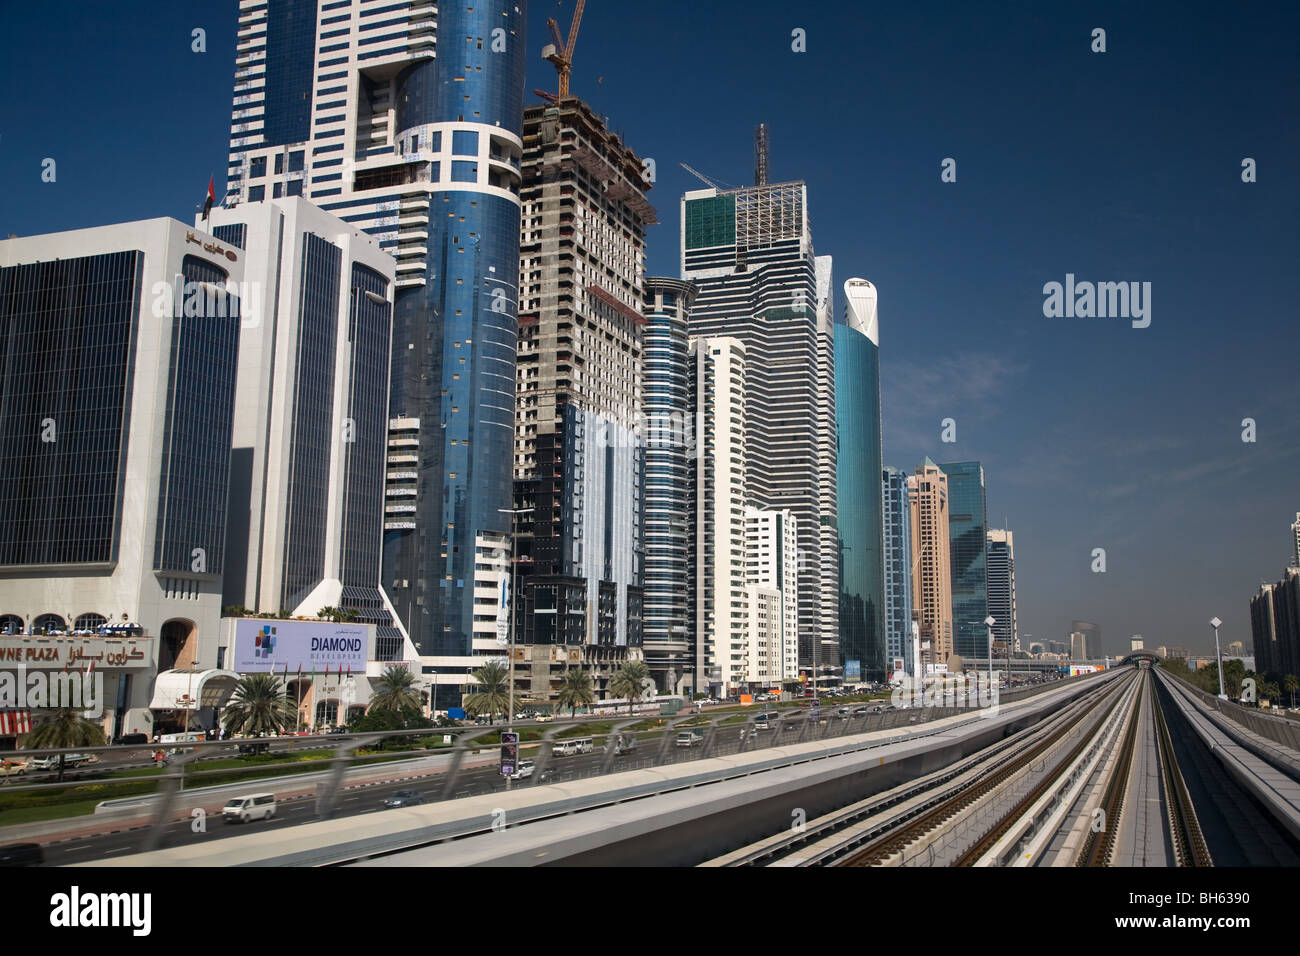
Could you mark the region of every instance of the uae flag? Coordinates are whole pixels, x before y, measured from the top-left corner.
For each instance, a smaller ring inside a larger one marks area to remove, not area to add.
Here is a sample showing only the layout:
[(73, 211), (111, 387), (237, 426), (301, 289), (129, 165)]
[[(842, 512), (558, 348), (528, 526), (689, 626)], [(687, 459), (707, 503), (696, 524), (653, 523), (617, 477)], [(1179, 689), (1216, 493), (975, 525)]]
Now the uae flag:
[(203, 221), (208, 219), (210, 210), (215, 200), (214, 182), (214, 178), (210, 176), (210, 181), (203, 209), (202, 217)]

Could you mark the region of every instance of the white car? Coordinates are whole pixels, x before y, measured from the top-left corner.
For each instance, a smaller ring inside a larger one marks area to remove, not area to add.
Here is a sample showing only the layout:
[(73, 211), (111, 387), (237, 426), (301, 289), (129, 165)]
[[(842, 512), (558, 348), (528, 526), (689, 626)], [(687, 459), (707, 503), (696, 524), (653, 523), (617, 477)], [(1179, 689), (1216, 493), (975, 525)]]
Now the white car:
[(514, 773), (510, 775), (513, 780), (526, 779), (533, 776), (535, 772), (535, 762), (532, 760), (523, 760), (518, 763)]

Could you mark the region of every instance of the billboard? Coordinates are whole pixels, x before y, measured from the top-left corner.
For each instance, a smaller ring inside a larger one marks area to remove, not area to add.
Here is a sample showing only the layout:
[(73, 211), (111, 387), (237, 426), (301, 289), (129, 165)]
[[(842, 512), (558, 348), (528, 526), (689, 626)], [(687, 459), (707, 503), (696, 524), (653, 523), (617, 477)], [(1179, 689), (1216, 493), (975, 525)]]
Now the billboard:
[(861, 668), (859, 660), (846, 660), (844, 668), (844, 681), (859, 681), (861, 678)]
[(367, 659), (373, 655), (374, 625), (320, 621), (298, 621), (255, 619), (238, 619), (235, 623), (233, 670), (239, 673), (271, 672), (308, 674), (351, 670), (356, 673), (364, 673)]

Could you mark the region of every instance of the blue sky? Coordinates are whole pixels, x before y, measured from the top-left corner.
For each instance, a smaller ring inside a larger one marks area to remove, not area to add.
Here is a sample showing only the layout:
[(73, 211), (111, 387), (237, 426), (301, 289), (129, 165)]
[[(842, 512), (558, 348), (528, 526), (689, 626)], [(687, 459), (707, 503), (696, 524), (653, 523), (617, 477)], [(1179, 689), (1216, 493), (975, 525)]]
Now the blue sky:
[[(1209, 617), (1222, 617), (1224, 640), (1249, 640), (1248, 600), (1260, 581), (1277, 579), (1287, 558), (1288, 526), (1300, 508), (1300, 378), (1296, 373), (1300, 231), (1300, 60), (1294, 53), (1300, 17), (1295, 4), (829, 3), (802, 7), (765, 0), (641, 3), (589, 0), (575, 57), (573, 87), (658, 168), (649, 262), (653, 275), (678, 271), (678, 198), (699, 183), (677, 166), (682, 161), (729, 185), (752, 181), (754, 125), (770, 125), (773, 180), (807, 180), (816, 250), (834, 256), (837, 283), (861, 275), (879, 287), (886, 462), (910, 469), (923, 457), (985, 462), (990, 520), (1015, 530), (1021, 637), (1062, 639), (1072, 618), (1095, 620), (1112, 652), (1138, 632), (1152, 644), (1210, 647)], [(49, 2), (8, 7), (0, 16), (0, 233), (24, 235), (155, 216), (191, 217), (213, 174), (222, 193), (230, 114), (236, 3)], [(1137, 330), (1121, 319), (1044, 318), (1042, 286), (1069, 273), (1081, 280), (1152, 282), (1152, 325)], [(567, 27), (573, 0), (534, 2), (529, 8), (529, 87), (554, 88), (554, 71), (540, 56), (548, 15)], [(956, 419), (958, 443), (940, 443), (940, 420)], [(1241, 183), (1242, 158), (1257, 160), (1258, 183)], [(207, 53), (191, 52), (192, 28), (207, 29)], [(1107, 573), (1091, 573), (1092, 549), (1106, 548)], [(39, 181), (44, 157), (57, 160), (57, 182)], [(957, 182), (939, 181), (944, 157), (957, 160)], [(1107, 53), (1089, 50), (1095, 27), (1107, 30)], [(1245, 417), (1257, 421), (1258, 441), (1240, 441)], [(806, 31), (806, 53), (790, 49), (795, 28)]]

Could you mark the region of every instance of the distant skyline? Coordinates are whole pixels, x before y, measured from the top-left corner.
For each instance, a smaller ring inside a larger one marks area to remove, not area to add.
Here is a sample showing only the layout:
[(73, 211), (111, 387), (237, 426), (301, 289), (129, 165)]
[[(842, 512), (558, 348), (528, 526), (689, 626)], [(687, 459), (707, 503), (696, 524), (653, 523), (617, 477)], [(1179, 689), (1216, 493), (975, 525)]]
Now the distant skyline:
[[(1209, 618), (1222, 617), (1221, 640), (1249, 642), (1249, 600), (1261, 581), (1277, 581), (1294, 548), (1291, 526), (1300, 507), (1300, 379), (1296, 374), (1294, 265), (1300, 260), (1300, 62), (1294, 53), (1300, 10), (1283, 3), (1252, 5), (1247, 12), (1212, 3), (870, 6), (838, 2), (797, 9), (776, 2), (662, 3), (631, 21), (623, 4), (589, 0), (574, 58), (573, 88), (656, 167), (652, 200), (662, 223), (648, 233), (648, 275), (677, 275), (680, 193), (702, 186), (679, 162), (732, 186), (753, 181), (753, 127), (769, 124), (772, 180), (806, 179), (816, 253), (834, 256), (836, 276), (863, 276), (878, 288), (884, 461), (910, 473), (926, 454), (937, 461), (980, 460), (986, 470), (988, 522), (1014, 531), (1020, 640), (1066, 640), (1074, 618), (1097, 622), (1107, 651), (1124, 652), (1134, 632), (1150, 646), (1213, 647)], [(29, 235), (160, 216), (193, 219), (212, 175), (221, 197), (227, 157), (237, 3), (174, 5), (131, 0), (104, 6), (53, 0), (4, 11), (0, 55), (7, 96), (0, 117), (0, 234)], [(1043, 286), (1069, 274), (1084, 282), (1151, 282), (1151, 325), (1140, 329), (1121, 319), (1045, 318)], [(549, 15), (567, 32), (573, 0), (529, 5), (527, 89), (555, 89), (555, 72), (540, 56)], [(956, 183), (940, 182), (941, 161), (956, 160)], [(193, 28), (206, 29), (206, 53), (191, 52)], [(1241, 182), (1245, 157), (1256, 160), (1258, 182)], [(940, 441), (944, 418), (956, 420), (956, 443)], [(1107, 52), (1090, 51), (1096, 27), (1106, 29)], [(1106, 550), (1106, 573), (1091, 572), (1094, 548)], [(46, 157), (56, 160), (57, 182), (40, 181)], [(1256, 442), (1241, 441), (1245, 417), (1255, 420)], [(807, 52), (791, 51), (793, 30), (804, 30)]]

